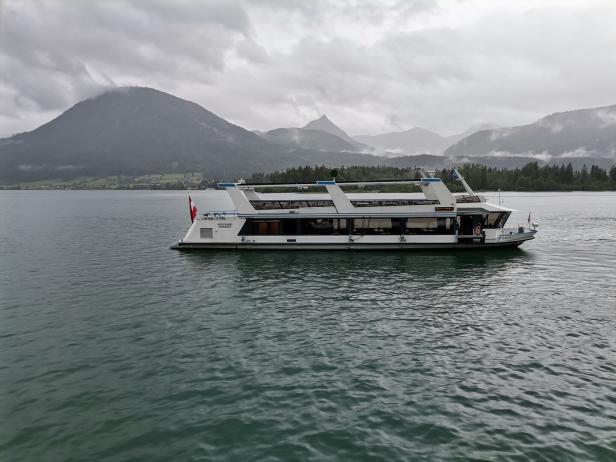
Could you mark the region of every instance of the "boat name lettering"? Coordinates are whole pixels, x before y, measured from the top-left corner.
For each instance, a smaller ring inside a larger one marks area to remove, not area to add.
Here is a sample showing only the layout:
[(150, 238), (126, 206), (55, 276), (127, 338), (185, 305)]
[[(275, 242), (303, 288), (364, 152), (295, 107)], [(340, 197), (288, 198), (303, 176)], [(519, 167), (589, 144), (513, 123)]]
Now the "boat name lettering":
[(232, 223), (219, 223), (217, 224), (218, 228), (230, 228), (232, 227)]

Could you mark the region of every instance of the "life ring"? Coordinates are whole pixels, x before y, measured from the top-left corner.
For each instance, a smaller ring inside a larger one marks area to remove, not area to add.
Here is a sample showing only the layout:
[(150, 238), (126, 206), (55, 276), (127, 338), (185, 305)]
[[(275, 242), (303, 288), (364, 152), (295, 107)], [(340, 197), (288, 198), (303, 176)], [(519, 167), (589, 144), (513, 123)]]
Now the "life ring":
[(480, 236), (481, 234), (481, 225), (477, 224), (474, 228), (473, 230), (473, 234), (476, 236)]

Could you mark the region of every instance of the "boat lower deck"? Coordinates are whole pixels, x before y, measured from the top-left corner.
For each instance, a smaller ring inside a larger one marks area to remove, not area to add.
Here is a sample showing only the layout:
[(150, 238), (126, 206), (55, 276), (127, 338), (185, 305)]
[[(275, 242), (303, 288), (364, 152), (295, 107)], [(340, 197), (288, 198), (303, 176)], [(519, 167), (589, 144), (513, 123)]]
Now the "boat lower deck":
[(342, 250), (365, 251), (376, 250), (407, 251), (420, 250), (451, 249), (472, 249), (503, 248), (514, 248), (526, 241), (535, 238), (530, 236), (529, 238), (512, 241), (505, 241), (489, 243), (472, 242), (462, 243), (359, 243), (287, 243), (283, 244), (265, 243), (195, 243), (179, 242), (170, 248), (177, 250), (214, 249), (245, 250)]

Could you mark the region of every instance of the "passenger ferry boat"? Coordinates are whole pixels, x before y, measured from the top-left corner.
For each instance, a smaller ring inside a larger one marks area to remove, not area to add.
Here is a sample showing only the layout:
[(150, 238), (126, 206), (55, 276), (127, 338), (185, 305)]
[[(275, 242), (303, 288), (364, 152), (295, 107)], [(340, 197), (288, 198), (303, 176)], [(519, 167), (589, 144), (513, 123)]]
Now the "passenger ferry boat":
[[(198, 215), (191, 201), (191, 216), (193, 222), (185, 237), (171, 248), (178, 249), (291, 249), (398, 250), (446, 248), (465, 249), (515, 247), (534, 238), (536, 224), (526, 227), (504, 228), (508, 218), (514, 210), (487, 202), (485, 197), (475, 194), (459, 173), (453, 170), (467, 192), (453, 195), (441, 180), (425, 173), (417, 180), (342, 182), (332, 180), (301, 184), (272, 184), (218, 183), (219, 188), (227, 191), (235, 210), (211, 211)], [(364, 188), (368, 185), (417, 184), (424, 193), (345, 193), (342, 188), (348, 186)], [(305, 190), (313, 186), (325, 189), (327, 193), (310, 193), (306, 192), (281, 194), (258, 192), (262, 188)]]

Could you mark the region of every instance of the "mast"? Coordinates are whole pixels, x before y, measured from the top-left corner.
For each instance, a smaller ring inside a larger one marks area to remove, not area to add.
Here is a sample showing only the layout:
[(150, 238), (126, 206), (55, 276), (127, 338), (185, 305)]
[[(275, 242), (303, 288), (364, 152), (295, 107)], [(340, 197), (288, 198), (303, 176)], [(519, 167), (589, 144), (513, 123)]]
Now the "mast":
[(455, 167), (454, 166), (453, 171), (456, 176), (456, 177), (462, 184), (468, 194), (473, 196), (477, 196), (477, 195), (470, 187), (463, 177)]

